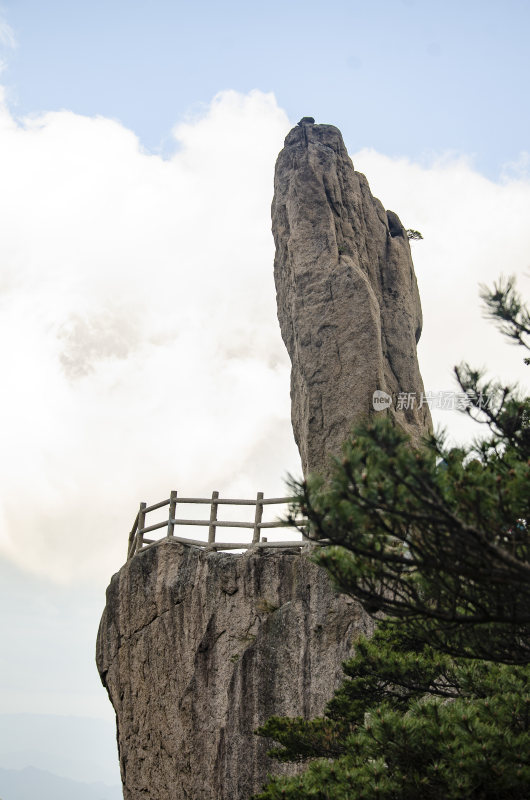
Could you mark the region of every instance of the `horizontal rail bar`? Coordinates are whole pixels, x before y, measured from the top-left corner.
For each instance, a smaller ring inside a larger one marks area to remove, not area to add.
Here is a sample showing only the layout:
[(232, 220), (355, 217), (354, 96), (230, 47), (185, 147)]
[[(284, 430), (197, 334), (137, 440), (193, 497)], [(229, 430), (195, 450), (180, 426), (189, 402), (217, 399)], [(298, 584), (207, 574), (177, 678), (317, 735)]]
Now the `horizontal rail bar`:
[(185, 503), (215, 505), (225, 504), (230, 505), (255, 505), (257, 500), (233, 499), (226, 499), (220, 498), (216, 499), (208, 498), (182, 498), (178, 497), (178, 503)]
[(142, 534), (165, 527), (166, 529), (169, 521), (165, 520), (161, 522), (144, 528), (143, 528), (138, 532)]
[[(213, 522), (209, 520), (198, 520), (176, 519), (168, 520), (175, 525), (205, 526), (224, 527), (233, 527), (254, 528), (256, 523), (248, 522), (226, 521), (217, 520)], [(264, 529), (286, 527), (294, 527), (306, 524), (306, 520), (298, 520), (292, 523), (277, 520), (272, 522), (259, 523), (257, 528)], [(141, 529), (139, 533), (143, 534), (166, 527), (169, 521), (165, 520), (155, 524)]]
[[(208, 498), (198, 498), (178, 497), (177, 504), (183, 503), (194, 504), (219, 505), (249, 505), (253, 506), (258, 503), (264, 505), (286, 503), (290, 502), (293, 498), (288, 497), (284, 498), (275, 498), (265, 499), (258, 501), (255, 499), (251, 500), (243, 499), (230, 499), (220, 498), (216, 499)], [(169, 504), (169, 500), (167, 500), (158, 505), (149, 507), (145, 510), (148, 511)]]
[(260, 541), (253, 546), (262, 548), (271, 547), (275, 548), (286, 547), (291, 547), (296, 546), (298, 547), (303, 546), (307, 543), (300, 539), (301, 540), (289, 541), (278, 541), (274, 542), (266, 541)]
[(145, 513), (147, 513), (169, 505), (170, 501), (170, 499), (166, 499), (168, 500), (161, 501), (145, 508)]
[(170, 541), (174, 541), (178, 543), (185, 544), (189, 544), (200, 547), (204, 549), (208, 549), (208, 542), (201, 540), (188, 539), (188, 538), (173, 536)]
[[(228, 527), (254, 528), (256, 524), (249, 522), (225, 521), (196, 520), (176, 519), (168, 520), (175, 525), (203, 526)], [(300, 520), (295, 523), (290, 523), (281, 521), (258, 523), (258, 529), (268, 529), (284, 527), (293, 527), (305, 525), (305, 520)], [(166, 520), (144, 528), (138, 531), (143, 534), (166, 527), (169, 521)]]
[(303, 540), (253, 543), (251, 542), (217, 542), (209, 545), (206, 541), (190, 539), (182, 537), (172, 536), (156, 540), (148, 539), (143, 539), (146, 546), (166, 541), (196, 546), (206, 549), (224, 550), (235, 549), (247, 550), (256, 547), (265, 548), (270, 547), (274, 548), (291, 547), (301, 547), (307, 544)]
[(275, 548), (288, 547), (301, 547), (305, 544), (301, 539), (296, 541), (276, 542), (242, 543), (226, 543), (220, 542), (215, 544), (213, 548), (218, 550), (225, 549), (243, 549), (248, 550), (254, 547), (264, 548), (269, 547)]
[(301, 525), (307, 524), (307, 520), (297, 520), (292, 522), (280, 520), (275, 520), (277, 521), (260, 523), (258, 525), (259, 529), (265, 528), (288, 527), (295, 527)]
[(264, 505), (275, 504), (285, 503), (289, 503), (295, 499), (292, 497), (285, 497), (281, 498), (265, 498), (260, 501), (260, 504)]
[[(210, 520), (196, 520), (174, 519), (171, 521), (176, 525), (188, 525), (209, 526), (213, 524), (216, 527), (233, 527), (254, 528), (254, 523), (252, 522), (220, 521), (218, 520), (212, 523)], [(165, 525), (167, 525), (166, 521)]]

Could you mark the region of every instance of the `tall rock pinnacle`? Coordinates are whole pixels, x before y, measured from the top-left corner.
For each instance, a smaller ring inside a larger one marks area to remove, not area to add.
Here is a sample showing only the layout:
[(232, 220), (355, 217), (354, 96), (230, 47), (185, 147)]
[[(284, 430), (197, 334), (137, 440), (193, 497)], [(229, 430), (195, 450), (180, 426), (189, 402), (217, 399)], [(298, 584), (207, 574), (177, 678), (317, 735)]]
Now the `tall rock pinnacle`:
[[(339, 130), (331, 125), (315, 125), (312, 118), (306, 116), (288, 133), (276, 164), (272, 220), (276, 251), (274, 266), (280, 327), (292, 363), (291, 382), (292, 420), (304, 472), (328, 472), (330, 454), (338, 453), (354, 422), (382, 413), (389, 413), (416, 441), (431, 428), (431, 417), (426, 403), (419, 407), (423, 386), (415, 350), (422, 328), (421, 306), (407, 235), (396, 213), (385, 211), (380, 201), (374, 198), (364, 175), (355, 171)], [(384, 411), (374, 410), (373, 397), (377, 390), (393, 397), (393, 403)], [(398, 393), (406, 393), (407, 403), (397, 403)]]

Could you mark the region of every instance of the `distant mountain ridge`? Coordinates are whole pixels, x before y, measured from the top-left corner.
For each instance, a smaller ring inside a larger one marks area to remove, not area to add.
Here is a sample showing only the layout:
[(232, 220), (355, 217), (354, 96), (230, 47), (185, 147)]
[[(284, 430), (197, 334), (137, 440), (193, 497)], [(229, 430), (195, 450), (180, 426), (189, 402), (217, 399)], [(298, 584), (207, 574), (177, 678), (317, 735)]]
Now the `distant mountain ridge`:
[(100, 782), (90, 783), (84, 783), (57, 776), (49, 772), (32, 767), (26, 767), (22, 770), (0, 769), (0, 797), (4, 800), (55, 800), (122, 800), (122, 791), (121, 786), (108, 786)]
[[(36, 714), (0, 714), (0, 769), (15, 771), (30, 767), (81, 783), (99, 782), (111, 786), (118, 785), (120, 781), (119, 764), (116, 743), (115, 727), (112, 721), (85, 717)], [(0, 787), (0, 799), (7, 800), (12, 798), (3, 796)]]

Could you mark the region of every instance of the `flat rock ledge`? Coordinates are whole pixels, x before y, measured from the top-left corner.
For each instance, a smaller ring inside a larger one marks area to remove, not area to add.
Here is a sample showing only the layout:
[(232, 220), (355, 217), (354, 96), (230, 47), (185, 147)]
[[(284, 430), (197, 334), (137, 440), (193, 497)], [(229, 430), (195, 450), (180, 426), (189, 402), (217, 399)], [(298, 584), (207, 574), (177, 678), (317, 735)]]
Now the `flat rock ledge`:
[(372, 632), (372, 624), (358, 604), (333, 590), (327, 574), (298, 549), (250, 550), (242, 555), (204, 550), (164, 540), (134, 556), (111, 580), (98, 634), (96, 659), (100, 675), (116, 713), (118, 747), (125, 800), (244, 800), (261, 787), (268, 774), (292, 771), (293, 767), (279, 765), (265, 755), (271, 744), (253, 734), (256, 728), (274, 714), (309, 717), (321, 714), (342, 676), (341, 664), (352, 652), (357, 635)]

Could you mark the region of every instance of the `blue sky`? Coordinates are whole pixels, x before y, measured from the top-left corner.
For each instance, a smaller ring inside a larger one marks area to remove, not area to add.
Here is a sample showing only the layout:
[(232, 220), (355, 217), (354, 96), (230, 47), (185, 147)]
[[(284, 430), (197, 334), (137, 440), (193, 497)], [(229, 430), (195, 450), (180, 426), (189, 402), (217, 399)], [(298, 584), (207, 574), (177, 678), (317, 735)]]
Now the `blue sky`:
[[(50, 716), (73, 716), (112, 720), (112, 711), (91, 661), (108, 578), (122, 566), (127, 534), (140, 501), (157, 502), (173, 490), (204, 497), (216, 488), (226, 497), (282, 494), (285, 474), (301, 470), (290, 427), (289, 364), (276, 319), (270, 209), (275, 158), (290, 127), (304, 114), (340, 127), (355, 166), (366, 174), (375, 196), (425, 237), (412, 245), (425, 322), (418, 353), (426, 390), (453, 390), (452, 365), (465, 358), (507, 380), (528, 381), (517, 349), (506, 345), (479, 311), (478, 284), (512, 272), (528, 297), (530, 286), (530, 179), (528, 79), (530, 72), (530, 5), (526, 2), (368, 2), (215, 3), (3, 0), (0, 9), (0, 355), (4, 390), (0, 420), (0, 589), (3, 612), (0, 663), (0, 713)], [(472, 433), (455, 411), (432, 414), (458, 440)], [(116, 771), (116, 754), (110, 751), (99, 778)], [(10, 766), (0, 739), (0, 767)], [(47, 755), (41, 752), (34, 766), (45, 767)], [(73, 778), (72, 765), (61, 774)]]
[(528, 103), (530, 5), (524, 0), (506, 2), (390, 0), (334, 2), (184, 2), (96, 0), (92, 2), (19, 0), (3, 3), (4, 17), (14, 31), (18, 47), (10, 54), (4, 77), (13, 109), (21, 115), (37, 111), (68, 109), (80, 114), (112, 116), (134, 131), (148, 149), (165, 151), (172, 146), (170, 131), (178, 118), (201, 109), (219, 90), (230, 89), (247, 92), (255, 88), (272, 92), (293, 121), (307, 114), (338, 125), (352, 148), (373, 147), (392, 156), (404, 155), (415, 159), (450, 150), (472, 156), (477, 169), (495, 179), (506, 161), (515, 161), (527, 146), (530, 127)]

